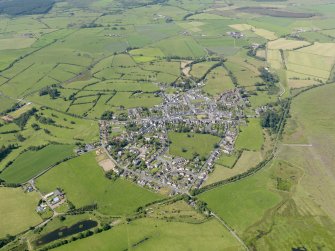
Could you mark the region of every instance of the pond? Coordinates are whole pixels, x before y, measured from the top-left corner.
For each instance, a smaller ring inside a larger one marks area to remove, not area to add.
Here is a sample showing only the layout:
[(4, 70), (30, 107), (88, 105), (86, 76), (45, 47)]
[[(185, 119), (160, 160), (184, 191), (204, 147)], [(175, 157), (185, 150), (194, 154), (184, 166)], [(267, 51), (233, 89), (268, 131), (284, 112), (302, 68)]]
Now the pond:
[(86, 221), (81, 221), (69, 227), (62, 227), (55, 230), (41, 237), (40, 239), (36, 240), (35, 244), (38, 246), (46, 244), (59, 239), (67, 237), (71, 235), (79, 233), (95, 227), (99, 224), (95, 221), (91, 220), (84, 220)]

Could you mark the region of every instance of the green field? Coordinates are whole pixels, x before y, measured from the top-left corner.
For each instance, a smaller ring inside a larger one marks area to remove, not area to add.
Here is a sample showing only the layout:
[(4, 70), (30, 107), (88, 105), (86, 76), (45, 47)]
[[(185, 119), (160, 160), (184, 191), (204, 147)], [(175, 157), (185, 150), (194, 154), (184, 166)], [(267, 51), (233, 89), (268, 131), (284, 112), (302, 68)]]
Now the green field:
[(215, 96), (220, 94), (226, 91), (234, 89), (234, 85), (233, 85), (232, 81), (227, 72), (224, 68), (220, 67), (215, 69), (208, 74), (206, 78), (205, 86), (204, 86), (203, 90), (209, 94)]
[(266, 211), (277, 204), (282, 199), (279, 195), (269, 189), (269, 185), (267, 179), (268, 176), (265, 172), (247, 179), (211, 190), (200, 195), (199, 198), (207, 203), (210, 209), (211, 209), (221, 217), (234, 229), (239, 233), (243, 233), (248, 227), (260, 220), (261, 220)]
[(15, 235), (23, 231), (32, 226), (39, 224), (42, 220), (35, 210), (36, 207), (40, 198), (38, 193), (34, 192), (30, 193), (25, 193), (19, 188), (10, 188), (0, 187), (0, 197), (1, 201), (0, 206), (0, 213), (2, 218), (0, 222), (0, 239), (4, 237), (8, 234)]
[[(260, 152), (250, 151), (243, 151), (241, 155), (235, 163), (237, 156), (233, 156), (228, 159), (225, 159), (224, 156), (218, 159), (216, 162), (214, 172), (210, 173), (208, 179), (204, 182), (203, 186), (204, 186), (223, 180), (225, 180), (238, 175), (246, 172), (250, 169), (254, 167), (262, 161), (262, 157)], [(226, 166), (229, 164), (234, 165), (232, 169)]]
[[(245, 239), (248, 244), (258, 249), (270, 250), (274, 249), (287, 250), (303, 246), (308, 250), (314, 250), (321, 245), (327, 250), (332, 250), (334, 246), (334, 238), (332, 234), (335, 229), (332, 194), (334, 189), (332, 176), (330, 176), (333, 156), (332, 151), (335, 140), (331, 132), (334, 128), (334, 124), (331, 120), (332, 114), (333, 99), (329, 99), (335, 89), (333, 84), (308, 91), (295, 98), (292, 103), (292, 116), (288, 121), (283, 139), (285, 144), (280, 147), (276, 160), (270, 163), (266, 168), (255, 175), (243, 180), (205, 192), (198, 197), (206, 201), (211, 209), (218, 214)], [(267, 233), (260, 236), (260, 232)]]
[[(36, 247), (36, 239), (53, 230), (87, 219), (98, 220), (100, 229), (111, 223), (111, 229), (57, 248), (61, 250), (244, 250), (236, 236), (217, 220), (208, 215), (201, 201), (233, 229), (249, 250), (335, 250), (335, 159), (334, 155), (335, 143), (335, 85), (330, 83), (335, 81), (335, 0), (255, 0), (251, 1), (175, 0), (110, 1), (106, 0), (24, 0), (0, 0), (0, 216), (0, 250), (17, 251), (43, 249), (48, 246)], [(139, 176), (125, 172), (120, 176), (105, 170), (97, 162), (99, 150), (75, 156), (74, 149), (90, 144), (97, 146), (106, 137), (106, 147), (119, 166), (135, 169)], [(53, 214), (51, 208), (40, 216), (35, 211), (41, 196), (57, 189), (64, 190), (66, 202), (55, 209), (55, 217), (40, 228), (31, 229)], [(284, 128), (278, 135), (272, 129), (263, 129), (260, 122), (263, 108), (280, 113), (281, 105), (288, 100), (290, 104)], [(192, 204), (185, 196), (192, 191), (185, 191), (191, 183), (196, 185), (204, 175), (200, 192), (217, 182), (217, 187), (196, 195)], [(25, 193), (19, 188), (8, 187), (34, 181), (38, 192)], [(205, 161), (215, 149), (233, 154), (216, 156), (213, 166)], [(79, 210), (96, 203), (97, 209), (73, 216), (72, 203)], [(1, 240), (5, 235), (23, 233), (3, 248)], [(111, 125), (104, 129), (100, 119), (113, 112)], [(270, 162), (255, 173), (251, 169), (274, 155)], [(142, 188), (142, 175), (147, 175), (157, 182), (149, 182)], [(229, 141), (227, 136), (233, 136), (232, 145), (217, 145)], [(182, 201), (176, 194), (179, 190), (186, 194)], [(28, 111), (33, 108), (38, 110), (28, 118)], [(242, 178), (222, 186), (222, 182)], [(86, 232), (74, 236), (85, 236)], [(165, 165), (172, 165), (172, 171)]]
[(73, 150), (75, 146), (71, 145), (49, 145), (38, 151), (27, 151), (21, 154), (14, 162), (14, 163), (7, 168), (1, 173), (0, 178), (4, 180), (8, 183), (22, 183), (27, 181), (45, 170), (52, 165), (74, 154)]
[(116, 215), (126, 215), (135, 211), (138, 207), (162, 198), (161, 196), (138, 186), (124, 179), (119, 179), (115, 181), (108, 180), (104, 175), (102, 168), (97, 164), (93, 153), (89, 153), (63, 163), (55, 167), (44, 175), (37, 179), (36, 185), (44, 194), (54, 190), (58, 187), (63, 188), (69, 201), (70, 201), (78, 208), (96, 203), (99, 211), (105, 214)]
[(264, 142), (264, 138), (262, 132), (262, 130), (259, 119), (249, 119), (247, 126), (241, 126), (240, 129), (241, 131), (237, 139), (236, 144), (236, 148), (239, 149), (255, 150), (254, 151), (260, 150)]
[(115, 227), (111, 230), (93, 236), (79, 242), (74, 242), (56, 249), (60, 251), (73, 250), (124, 250), (129, 248), (139, 250), (188, 250), (218, 250), (222, 249), (227, 250), (243, 250), (240, 245), (221, 224), (214, 220), (210, 220), (201, 224), (190, 224), (179, 222), (168, 222), (159, 220), (147, 219), (139, 219), (127, 224)]
[(226, 155), (228, 154), (222, 154), (216, 161), (217, 164), (222, 165), (229, 168), (233, 168), (236, 162), (240, 156), (236, 153), (237, 154)]
[(207, 157), (212, 150), (214, 150), (214, 145), (219, 142), (219, 138), (215, 136), (204, 134), (187, 133), (183, 133), (169, 132), (169, 140), (172, 142), (169, 150), (172, 155), (183, 157), (187, 159), (192, 159), (194, 154), (195, 153), (199, 154), (200, 158)]

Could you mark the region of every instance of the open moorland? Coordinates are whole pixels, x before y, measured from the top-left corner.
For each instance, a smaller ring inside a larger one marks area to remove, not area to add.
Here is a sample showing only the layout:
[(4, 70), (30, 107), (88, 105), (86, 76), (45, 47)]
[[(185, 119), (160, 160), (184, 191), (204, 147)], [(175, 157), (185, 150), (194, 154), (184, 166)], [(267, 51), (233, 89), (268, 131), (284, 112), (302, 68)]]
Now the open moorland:
[(335, 250), (334, 114), (335, 76), (335, 0), (290, 0), (286, 1), (240, 0), (231, 1), (197, 0), (140, 0), (136, 1), (80, 0), (0, 0), (0, 216), (0, 250), (179, 250)]

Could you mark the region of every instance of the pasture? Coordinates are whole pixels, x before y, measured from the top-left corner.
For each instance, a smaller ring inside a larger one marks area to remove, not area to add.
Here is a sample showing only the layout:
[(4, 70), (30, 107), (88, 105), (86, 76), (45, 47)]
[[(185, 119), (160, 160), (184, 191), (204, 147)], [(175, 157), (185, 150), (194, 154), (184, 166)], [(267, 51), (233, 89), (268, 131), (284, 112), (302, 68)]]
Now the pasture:
[(73, 150), (75, 146), (71, 145), (52, 145), (52, 144), (45, 147), (40, 150), (36, 151), (29, 150), (19, 155), (11, 165), (7, 168), (0, 174), (0, 178), (4, 180), (8, 183), (22, 183), (27, 181), (32, 178), (36, 175), (42, 172), (52, 165), (74, 154)]
[(214, 171), (210, 174), (209, 175), (208, 179), (204, 182), (203, 186), (204, 186), (223, 180), (228, 179), (235, 176), (243, 173), (254, 167), (263, 160), (260, 152), (248, 151), (243, 151), (241, 155), (235, 164), (233, 168), (229, 168), (225, 166), (223, 166), (222, 162), (225, 163), (227, 162), (220, 161), (220, 158), (216, 163)]
[(224, 154), (223, 154), (217, 159), (215, 163), (222, 165), (229, 168), (233, 168), (236, 162), (240, 156), (240, 154), (236, 153), (234, 153), (230, 155)]
[(98, 165), (95, 159), (94, 153), (89, 153), (63, 163), (55, 167), (44, 175), (37, 179), (36, 184), (39, 189), (44, 193), (52, 191), (58, 187), (64, 189), (68, 199), (78, 208), (96, 203), (98, 207), (99, 212), (110, 215), (126, 215), (132, 213), (139, 207), (163, 197), (143, 188), (137, 186), (129, 181), (122, 179), (118, 179), (115, 181), (108, 180), (104, 175), (102, 168)]
[(157, 250), (157, 246), (162, 250), (183, 250), (189, 248), (193, 250), (216, 250), (220, 249), (231, 250), (242, 250), (242, 248), (236, 240), (220, 223), (213, 219), (200, 224), (191, 224), (180, 222), (170, 222), (159, 220), (146, 218), (133, 221), (128, 224), (119, 225), (108, 231), (93, 236), (78, 242), (73, 242), (67, 245), (54, 249), (58, 251), (75, 250), (90, 250), (95, 249), (102, 250), (123, 250), (128, 248), (140, 250)]
[(264, 139), (262, 130), (259, 119), (249, 119), (249, 121), (246, 126), (241, 126), (240, 129), (241, 131), (236, 141), (236, 148), (239, 149), (244, 149), (256, 151), (260, 150), (264, 142)]
[(28, 193), (24, 193), (21, 188), (12, 188), (0, 187), (0, 197), (1, 201), (0, 206), (0, 214), (2, 218), (0, 222), (0, 239), (4, 237), (8, 234), (15, 235), (27, 229), (32, 226), (39, 224), (42, 220), (35, 210), (38, 204), (40, 198), (38, 193), (34, 192)]
[(206, 134), (186, 133), (169, 132), (168, 135), (169, 139), (172, 143), (170, 145), (169, 150), (170, 154), (188, 159), (192, 159), (194, 156), (194, 154), (199, 154), (199, 157), (202, 158), (207, 157), (212, 150), (214, 149), (214, 145), (219, 142), (220, 138), (218, 137)]
[(263, 172), (249, 178), (210, 190), (198, 196), (199, 198), (207, 203), (209, 208), (212, 210), (225, 220), (237, 233), (241, 234), (250, 226), (260, 220), (261, 220), (266, 211), (280, 202), (281, 198), (276, 192), (269, 190), (269, 184), (267, 180), (268, 174)]
[(205, 85), (203, 89), (204, 91), (210, 95), (215, 96), (216, 96), (226, 91), (234, 89), (235, 87), (231, 79), (226, 70), (222, 67), (218, 67), (210, 72), (207, 76), (205, 81)]

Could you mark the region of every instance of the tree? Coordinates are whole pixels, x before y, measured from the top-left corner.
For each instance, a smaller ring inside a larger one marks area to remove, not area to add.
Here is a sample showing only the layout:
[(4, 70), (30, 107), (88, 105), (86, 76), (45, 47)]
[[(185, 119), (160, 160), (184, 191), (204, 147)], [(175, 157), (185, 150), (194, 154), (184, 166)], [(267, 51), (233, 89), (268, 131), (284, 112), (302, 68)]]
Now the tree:
[(280, 120), (280, 116), (275, 112), (273, 111), (267, 111), (261, 115), (261, 123), (262, 127), (266, 128), (270, 128), (274, 130), (276, 129), (278, 124)]
[(40, 129), (40, 126), (38, 124), (34, 123), (30, 126), (36, 131)]
[(113, 114), (115, 114), (111, 111), (105, 111), (101, 116), (101, 120), (111, 120), (113, 118)]

